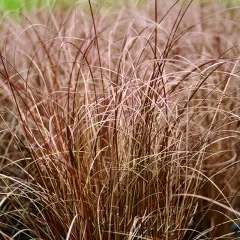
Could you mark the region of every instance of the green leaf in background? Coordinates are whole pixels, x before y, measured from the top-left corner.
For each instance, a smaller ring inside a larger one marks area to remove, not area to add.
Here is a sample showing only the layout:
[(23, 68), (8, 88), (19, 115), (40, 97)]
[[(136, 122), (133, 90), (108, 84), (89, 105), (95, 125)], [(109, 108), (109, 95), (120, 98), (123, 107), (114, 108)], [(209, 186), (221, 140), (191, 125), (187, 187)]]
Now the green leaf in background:
[(19, 0), (0, 0), (0, 5), (1, 9), (6, 9), (11, 10), (19, 8), (23, 3), (23, 1)]
[[(24, 9), (30, 9), (30, 8), (35, 6), (39, 6), (39, 4), (47, 4), (49, 5), (55, 2), (57, 2), (54, 0), (0, 0), (0, 9), (11, 10), (16, 10), (22, 6), (24, 5)], [(57, 0), (58, 3), (59, 2), (67, 2), (67, 0)], [(75, 0), (71, 0), (73, 1)]]

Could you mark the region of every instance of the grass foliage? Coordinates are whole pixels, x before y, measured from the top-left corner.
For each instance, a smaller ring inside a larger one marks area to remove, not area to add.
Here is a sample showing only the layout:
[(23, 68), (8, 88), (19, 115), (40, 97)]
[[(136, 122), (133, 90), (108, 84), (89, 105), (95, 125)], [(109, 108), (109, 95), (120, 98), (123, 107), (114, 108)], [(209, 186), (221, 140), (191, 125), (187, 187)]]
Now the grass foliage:
[(227, 8), (224, 4), (183, 1), (153, 1), (139, 9), (128, 5), (109, 10), (93, 4), (89, 0), (88, 9), (83, 10), (79, 4), (64, 9), (60, 7), (36, 9), (30, 13), (20, 13), (20, 19), (6, 14), (1, 18), (0, 65), (0, 99), (1, 103), (0, 160), (0, 231), (3, 239), (89, 240), (122, 239), (234, 239), (233, 234), (228, 231), (230, 225), (237, 223), (240, 214), (235, 207), (239, 197), (239, 155), (240, 97), (239, 30), (240, 15), (238, 7)]

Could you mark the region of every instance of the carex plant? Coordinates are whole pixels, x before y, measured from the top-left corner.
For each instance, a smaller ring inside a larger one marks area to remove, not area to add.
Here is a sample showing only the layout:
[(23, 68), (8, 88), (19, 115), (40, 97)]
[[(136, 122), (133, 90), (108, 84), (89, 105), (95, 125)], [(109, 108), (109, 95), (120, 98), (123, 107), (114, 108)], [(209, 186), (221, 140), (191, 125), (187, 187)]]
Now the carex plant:
[(239, 180), (239, 88), (240, 84), (239, 73), (239, 8), (213, 2), (171, 1), (155, 1), (140, 5), (120, 5), (116, 8), (93, 3), (89, 0), (87, 8), (78, 3), (65, 7), (56, 4), (52, 8), (44, 7), (27, 12), (18, 10), (16, 18), (8, 12), (2, 17), (0, 25), (1, 32), (0, 49), (1, 115), (0, 208), (0, 233), (3, 239), (69, 239), (73, 240), (86, 239), (212, 239), (219, 237), (232, 240), (234, 235), (228, 231), (230, 225), (238, 223), (239, 213), (234, 207), (238, 200)]

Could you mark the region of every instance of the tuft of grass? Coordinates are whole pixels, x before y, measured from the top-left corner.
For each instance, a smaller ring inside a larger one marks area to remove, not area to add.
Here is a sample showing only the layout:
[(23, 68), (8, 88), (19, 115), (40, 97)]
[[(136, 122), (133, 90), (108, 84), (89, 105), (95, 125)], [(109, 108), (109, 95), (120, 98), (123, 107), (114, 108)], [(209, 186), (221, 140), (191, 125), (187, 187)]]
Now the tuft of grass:
[(224, 5), (187, 1), (168, 2), (155, 0), (140, 8), (123, 4), (120, 8), (103, 8), (89, 0), (87, 9), (78, 4), (66, 8), (60, 7), (35, 9), (30, 13), (19, 13), (21, 19), (15, 19), (6, 14), (1, 20), (0, 63), (1, 113), (0, 209), (0, 233), (3, 239), (64, 239), (68, 240), (143, 239), (232, 239), (234, 234), (228, 232), (229, 226), (239, 221), (240, 212), (233, 207), (239, 198), (239, 110), (240, 90), (239, 37), (239, 7), (228, 8)]

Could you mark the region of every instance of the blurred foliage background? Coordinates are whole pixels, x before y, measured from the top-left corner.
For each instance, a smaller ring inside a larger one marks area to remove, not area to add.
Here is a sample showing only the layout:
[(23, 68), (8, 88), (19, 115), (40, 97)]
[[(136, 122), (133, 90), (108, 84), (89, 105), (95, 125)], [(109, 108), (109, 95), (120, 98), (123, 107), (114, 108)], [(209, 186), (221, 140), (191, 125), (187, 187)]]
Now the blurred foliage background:
[[(52, 5), (60, 3), (61, 4), (76, 4), (78, 5), (83, 4), (87, 4), (88, 2), (88, 0), (41, 0), (0, 0), (0, 8), (3, 10), (16, 10), (22, 7), (25, 9), (29, 9), (33, 7), (37, 7), (42, 5), (45, 4), (52, 6)], [(107, 6), (111, 6), (117, 4), (127, 2), (125, 3), (132, 2), (138, 4), (147, 0), (91, 0), (92, 4), (98, 4), (103, 3), (103, 5)]]
[[(43, 4), (52, 5), (56, 3), (68, 3), (68, 4), (72, 2), (72, 4), (76, 3), (77, 4), (83, 4), (88, 2), (88, 0), (70, 0), (72, 1), (66, 0), (0, 0), (0, 9), (3, 10), (16, 10), (20, 8), (22, 5), (25, 9), (29, 9), (33, 7), (38, 7), (42, 5)], [(145, 2), (150, 0), (91, 0), (92, 3), (104, 3), (105, 6), (109, 6), (117, 4), (126, 2), (130, 2), (130, 1), (136, 4), (144, 3)], [(226, 2), (231, 4), (232, 5), (236, 5), (240, 4), (240, 0), (215, 0), (221, 3)], [(204, 1), (202, 0), (194, 0), (197, 1)], [(211, 2), (211, 0), (206, 1)]]

